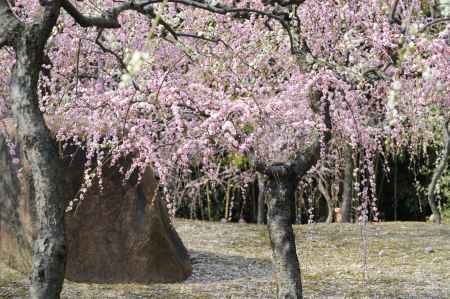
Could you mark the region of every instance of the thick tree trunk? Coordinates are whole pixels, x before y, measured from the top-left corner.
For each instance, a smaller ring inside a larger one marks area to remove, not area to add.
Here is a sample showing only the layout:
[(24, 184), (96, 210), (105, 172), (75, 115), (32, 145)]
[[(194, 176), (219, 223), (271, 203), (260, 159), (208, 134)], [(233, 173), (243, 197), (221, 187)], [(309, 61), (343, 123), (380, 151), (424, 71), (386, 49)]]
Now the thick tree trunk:
[(343, 185), (343, 189), (341, 209), (341, 222), (346, 223), (351, 222), (352, 214), (352, 202), (353, 196), (352, 198), (353, 190), (353, 168), (352, 147), (348, 144), (344, 150), (344, 164), (345, 162)]
[[(299, 178), (303, 177), (312, 166), (317, 162), (320, 157), (320, 152), (321, 142), (317, 135), (312, 144), (303, 150), (297, 153), (295, 159), (282, 163), (276, 163), (269, 165), (262, 161), (258, 161), (252, 152), (250, 159), (256, 170), (268, 176), (267, 185), (271, 198), (268, 201), (268, 227), (273, 256), (273, 262), (277, 277), (277, 298), (302, 298), (302, 288), (299, 261), (296, 252), (295, 237), (292, 226), (292, 213), (291, 209), (297, 182)], [(329, 107), (329, 101), (324, 101), (324, 122), (328, 130), (325, 134), (322, 141), (326, 144), (331, 138), (331, 119)], [(313, 92), (311, 98), (311, 107), (314, 111), (318, 111), (317, 107), (320, 102), (320, 92)]]
[(258, 206), (257, 213), (257, 223), (260, 224), (264, 224), (265, 214), (265, 179), (263, 174), (259, 173), (257, 175), (258, 187), (258, 191), (257, 208)]
[(270, 198), (268, 201), (268, 214), (267, 221), (273, 256), (273, 261), (275, 268), (277, 279), (277, 298), (302, 298), (302, 288), (299, 262), (296, 253), (295, 236), (292, 228), (290, 203), (294, 199), (295, 181), (295, 177), (288, 176), (286, 177), (269, 177), (268, 182), (268, 192), (270, 192)]
[(431, 181), (428, 187), (428, 200), (430, 207), (432, 211), (432, 215), (431, 220), (435, 223), (441, 224), (441, 213), (435, 199), (435, 192), (436, 186), (443, 172), (447, 165), (448, 158), (450, 153), (450, 137), (449, 120), (447, 119), (443, 125), (443, 140), (444, 142), (441, 157), (441, 159), (439, 163), (436, 167)]
[(38, 44), (40, 38), (31, 26), (17, 39), (16, 50), (16, 63), (12, 71), (10, 96), (12, 103), (12, 113), (17, 122), (17, 138), (23, 149), (23, 153), (29, 163), (31, 168), (35, 197), (34, 208), (35, 206), (37, 235), (33, 245), (33, 256), (30, 294), (32, 298), (58, 298), (63, 285), (65, 264), (64, 225), (64, 205), (65, 201), (62, 195), (62, 168), (58, 155), (57, 149), (51, 139), (50, 133), (46, 126), (41, 112), (39, 108), (37, 90), (39, 74), (44, 53), (41, 45)]

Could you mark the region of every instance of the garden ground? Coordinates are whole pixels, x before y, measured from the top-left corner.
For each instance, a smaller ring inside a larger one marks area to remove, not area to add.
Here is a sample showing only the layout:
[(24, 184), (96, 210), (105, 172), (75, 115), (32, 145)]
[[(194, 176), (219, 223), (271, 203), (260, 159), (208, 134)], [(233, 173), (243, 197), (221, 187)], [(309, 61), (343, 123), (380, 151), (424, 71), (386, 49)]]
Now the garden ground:
[[(298, 251), (301, 261), (305, 298), (450, 298), (450, 225), (435, 225), (426, 223), (404, 222), (367, 224), (364, 235), (361, 226), (352, 224), (316, 224), (295, 226)], [(83, 284), (66, 281), (61, 298), (217, 298), (274, 298), (275, 284), (271, 262), (271, 251), (266, 226), (231, 223), (226, 224), (176, 219), (175, 227), (190, 252), (194, 267), (193, 275), (187, 280), (181, 283), (170, 284), (136, 285)], [(12, 270), (4, 264), (0, 264), (0, 298), (26, 298), (28, 283), (26, 276)], [(368, 253), (366, 263), (362, 262), (366, 248)], [(362, 235), (367, 236), (368, 242), (362, 242)]]

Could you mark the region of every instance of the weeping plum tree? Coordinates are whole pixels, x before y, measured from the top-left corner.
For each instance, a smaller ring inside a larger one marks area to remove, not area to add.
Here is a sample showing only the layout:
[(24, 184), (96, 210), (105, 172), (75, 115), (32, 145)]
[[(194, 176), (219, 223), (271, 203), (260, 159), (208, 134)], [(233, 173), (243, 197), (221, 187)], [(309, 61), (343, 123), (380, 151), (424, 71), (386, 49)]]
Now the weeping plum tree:
[[(94, 2), (64, 0), (16, 1), (0, 0), (0, 61), (12, 67), (1, 70), (1, 113), (12, 113), (18, 122), (19, 139), (32, 166), (38, 213), (38, 237), (35, 244), (31, 293), (33, 298), (57, 298), (62, 287), (64, 268), (63, 203), (56, 150), (51, 146), (48, 125), (57, 132), (58, 141), (68, 144), (83, 144), (88, 154), (82, 191), (89, 187), (94, 176), (102, 177), (102, 164), (114, 164), (125, 155), (134, 157), (131, 168), (120, 170), (126, 180), (136, 170), (152, 164), (165, 186), (176, 165), (188, 173), (193, 160), (202, 165), (211, 181), (220, 180), (221, 163), (217, 156), (232, 152), (239, 160), (252, 158), (254, 170), (268, 175), (269, 205), (268, 221), (280, 298), (302, 298), (300, 271), (289, 211), (296, 180), (323, 160), (339, 160), (335, 150), (343, 144), (364, 148), (360, 172), (365, 179), (355, 190), (363, 203), (358, 216), (366, 222), (371, 206), (375, 212), (373, 155), (384, 150), (382, 140), (418, 143), (421, 139), (411, 139), (407, 133), (421, 130), (421, 120), (434, 109), (448, 110), (449, 69), (446, 19), (432, 19), (418, 1), (291, 1), (205, 1), (201, 0), (121, 1), (106, 0)], [(240, 175), (244, 181), (253, 173), (249, 171)], [(4, 86), (9, 79), (12, 83), (9, 89)], [(74, 201), (84, 199), (82, 193)]]
[[(60, 129), (57, 136), (60, 140), (78, 143), (83, 140), (91, 154), (95, 152), (97, 160), (101, 156), (106, 146), (110, 154), (108, 158), (113, 165), (118, 158), (131, 152), (136, 156), (133, 167), (124, 174), (127, 178), (134, 169), (153, 161), (164, 182), (167, 165), (161, 165), (161, 153), (152, 148), (152, 141), (157, 140), (161, 149), (174, 143), (163, 144), (176, 133), (180, 133), (179, 114), (175, 111), (176, 105), (162, 104), (172, 110), (169, 115), (160, 115), (146, 123), (140, 120), (147, 119), (154, 111), (146, 105), (144, 96), (153, 96), (150, 104), (159, 109), (159, 97), (165, 95), (161, 92), (161, 71), (168, 73), (163, 64), (155, 73), (157, 79), (142, 77), (140, 81), (147, 81), (144, 90), (136, 81), (135, 74), (143, 60), (137, 51), (127, 58), (126, 48), (111, 49), (104, 43), (106, 38), (115, 39), (120, 46), (130, 35), (137, 48), (141, 42), (150, 49), (152, 44), (143, 42), (139, 30), (144, 33), (151, 24), (154, 28), (161, 37), (167, 30), (176, 41), (180, 36), (215, 41), (201, 35), (177, 32), (156, 13), (152, 4), (156, 1), (124, 2), (119, 5), (106, 1), (100, 8), (104, 12), (95, 16), (68, 1), (12, 1), (2, 0), (0, 15), (3, 24), (1, 34), (0, 46), (9, 50), (2, 53), (2, 60), (13, 62), (13, 66), (2, 75), (10, 78), (11, 85), (8, 92), (2, 98), (2, 112), (9, 114), (9, 107), (18, 124), (18, 140), (23, 146), (26, 157), (31, 162), (36, 198), (38, 235), (33, 248), (33, 263), (31, 293), (32, 298), (58, 298), (64, 276), (64, 229), (63, 225), (64, 205), (61, 177), (61, 166), (47, 126)], [(183, 3), (211, 12), (222, 14), (232, 13), (240, 19), (240, 13), (253, 13), (280, 20), (283, 16), (254, 10), (209, 4), (201, 1)], [(120, 15), (126, 11), (134, 11), (149, 18), (136, 26), (130, 16)], [(185, 52), (187, 45), (176, 44), (172, 41), (169, 46), (192, 60), (191, 54)], [(134, 134), (137, 126), (151, 133), (149, 140), (143, 140)], [(117, 123), (99, 123), (109, 113), (117, 117)], [(73, 49), (73, 36), (79, 37), (75, 55), (65, 56)], [(172, 114), (176, 119), (175, 127), (163, 127)], [(88, 163), (84, 186), (90, 186), (91, 179)], [(119, 69), (122, 75), (118, 83), (110, 69)], [(105, 36), (104, 29), (122, 29), (113, 35)], [(51, 117), (52, 122), (46, 124), (42, 112), (60, 117)], [(158, 45), (154, 55), (164, 55), (164, 45)], [(74, 25), (96, 29), (86, 34)], [(66, 57), (75, 57), (75, 63), (67, 65)], [(119, 20), (128, 21), (129, 28), (121, 27)], [(93, 48), (102, 52), (103, 57), (95, 57)], [(97, 120), (96, 128), (88, 126), (91, 119)], [(141, 116), (137, 122), (130, 121), (131, 116)], [(186, 108), (190, 110), (188, 97), (181, 101), (187, 103)], [(182, 67), (190, 67), (186, 61), (181, 61)], [(101, 177), (101, 166), (97, 166), (97, 174)], [(41, 78), (44, 69), (50, 75)], [(110, 101), (113, 105), (103, 105), (102, 101)], [(134, 104), (141, 104), (139, 109), (132, 109)], [(66, 28), (72, 17), (75, 23)], [(48, 56), (49, 60), (45, 66), (43, 58)], [(68, 120), (76, 122), (76, 126), (69, 125)], [(40, 95), (40, 88), (49, 91)], [(173, 95), (182, 96), (175, 91), (170, 90)], [(183, 15), (176, 6), (176, 14)], [(80, 200), (84, 196), (82, 191), (80, 197), (73, 200)], [(147, 39), (154, 37), (151, 31)], [(121, 54), (116, 53), (117, 49), (123, 50)], [(159, 84), (159, 89), (153, 88), (155, 84)], [(176, 22), (185, 22), (181, 17)], [(128, 32), (134, 26), (139, 28)], [(119, 115), (126, 109), (126, 115)], [(94, 74), (90, 73), (94, 64)], [(100, 101), (92, 101), (95, 96)], [(82, 42), (89, 42), (85, 47)], [(177, 141), (184, 141), (181, 136)], [(207, 112), (200, 114), (208, 116)], [(160, 137), (162, 131), (166, 134)], [(232, 139), (229, 133), (227, 139)]]

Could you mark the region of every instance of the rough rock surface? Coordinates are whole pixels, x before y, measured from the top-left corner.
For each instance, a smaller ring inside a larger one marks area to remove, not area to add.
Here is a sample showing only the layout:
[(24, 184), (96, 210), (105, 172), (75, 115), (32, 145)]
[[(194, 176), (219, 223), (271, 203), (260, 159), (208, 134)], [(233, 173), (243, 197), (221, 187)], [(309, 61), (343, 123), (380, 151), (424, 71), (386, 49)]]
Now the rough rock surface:
[[(191, 274), (192, 268), (187, 251), (177, 233), (170, 224), (167, 210), (156, 196), (157, 182), (151, 169), (147, 169), (140, 183), (134, 177), (125, 186), (116, 169), (104, 168), (103, 192), (95, 182), (84, 200), (65, 216), (67, 256), (66, 278), (78, 282), (113, 282), (117, 283), (134, 282), (142, 283), (161, 282), (173, 282), (183, 280)], [(14, 129), (12, 123), (3, 121), (0, 128), (0, 259), (11, 267), (23, 272), (29, 272), (31, 265), (31, 246), (33, 235), (33, 189), (32, 176), (25, 158), (20, 156), (20, 150), (16, 149), (16, 155), (20, 160), (20, 164), (14, 164), (6, 140), (6, 136), (14, 137)], [(78, 150), (74, 156), (64, 158), (67, 169), (65, 177), (67, 201), (75, 196), (80, 186), (82, 174), (83, 153)]]

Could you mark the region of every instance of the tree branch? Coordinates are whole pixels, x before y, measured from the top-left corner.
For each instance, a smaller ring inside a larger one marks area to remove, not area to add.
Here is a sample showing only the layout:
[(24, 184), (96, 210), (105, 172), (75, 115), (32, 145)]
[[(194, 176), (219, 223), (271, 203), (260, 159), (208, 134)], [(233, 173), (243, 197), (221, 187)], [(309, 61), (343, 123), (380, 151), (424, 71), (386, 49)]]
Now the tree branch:
[(262, 2), (266, 5), (272, 5), (272, 6), (277, 4), (284, 7), (286, 6), (295, 5), (299, 5), (306, 1), (304, 0), (262, 0)]
[[(210, 2), (202, 0), (169, 0), (166, 2), (176, 3), (205, 10), (213, 13), (225, 15), (226, 14), (232, 14), (249, 13), (268, 17), (277, 20), (281, 22), (285, 22), (284, 16), (273, 13), (258, 10), (249, 8), (239, 8), (218, 3), (214, 4)], [(146, 2), (148, 4), (153, 4), (162, 2), (162, 0), (151, 0)]]
[(396, 16), (397, 9), (399, 2), (399, 0), (395, 0), (395, 2), (394, 2), (390, 16), (390, 22), (392, 23), (396, 23), (400, 24), (401, 22)]
[(132, 0), (125, 2), (106, 11), (105, 11), (103, 15), (91, 16), (87, 16), (80, 12), (76, 6), (72, 4), (69, 0), (63, 0), (62, 6), (74, 19), (80, 26), (85, 27), (112, 28), (120, 28), (121, 26), (118, 20), (118, 16), (123, 12), (129, 10), (133, 10), (141, 13), (147, 15), (154, 15), (152, 7), (149, 4), (153, 1), (145, 1), (138, 3)]
[(20, 30), (23, 26), (22, 22), (16, 17), (11, 9), (10, 4), (7, 0), (0, 0), (0, 49), (4, 46), (12, 46), (15, 39)]
[(214, 43), (222, 43), (225, 47), (230, 49), (230, 46), (224, 41), (220, 38), (209, 38), (202, 35), (192, 34), (193, 33), (176, 32), (177, 37), (185, 37), (189, 38), (198, 39)]
[[(98, 32), (95, 42), (100, 48), (103, 52), (108, 53), (114, 56), (119, 64), (119, 65), (124, 72), (129, 73), (126, 63), (123, 60), (118, 53), (107, 47), (103, 44), (101, 40), (102, 38), (103, 28), (100, 28)], [(140, 87), (138, 85), (132, 77), (132, 82), (133, 86), (137, 91), (141, 91)]]
[(427, 29), (437, 24), (448, 22), (450, 22), (450, 17), (445, 17), (447, 18), (440, 18), (430, 22), (422, 27), (419, 31), (421, 33), (425, 32)]
[[(327, 144), (331, 139), (331, 133), (332, 125), (330, 111), (330, 105), (329, 101), (324, 101), (323, 117), (327, 130), (321, 140), (321, 136), (317, 136), (309, 147), (304, 150), (297, 153), (295, 158), (285, 163), (279, 163), (268, 165), (264, 162), (257, 159), (254, 152), (250, 152), (249, 157), (250, 162), (257, 171), (270, 177), (296, 176), (301, 177), (320, 159), (320, 154), (321, 144)], [(311, 99), (311, 107), (314, 111), (314, 101)]]

